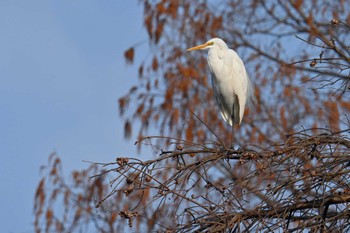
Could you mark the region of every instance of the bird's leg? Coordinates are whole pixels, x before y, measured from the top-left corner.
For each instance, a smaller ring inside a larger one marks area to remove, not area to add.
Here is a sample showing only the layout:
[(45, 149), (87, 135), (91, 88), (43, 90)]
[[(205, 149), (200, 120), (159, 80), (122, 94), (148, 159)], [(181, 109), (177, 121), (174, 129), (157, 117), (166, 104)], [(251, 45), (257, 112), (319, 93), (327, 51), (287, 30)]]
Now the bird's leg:
[(231, 149), (234, 149), (234, 128), (235, 124), (239, 124), (240, 123), (239, 116), (240, 111), (239, 98), (237, 95), (237, 94), (234, 93), (234, 99), (232, 107), (232, 113), (231, 117), (232, 121), (232, 127), (231, 144)]
[(232, 124), (231, 147), (231, 149), (234, 149), (235, 129), (235, 124), (239, 124), (240, 123), (239, 118), (240, 107), (239, 104), (239, 99), (237, 95), (235, 93), (234, 96), (232, 108), (232, 116), (231, 114)]
[(232, 124), (232, 128), (231, 141), (231, 147), (229, 148), (234, 149), (234, 124)]

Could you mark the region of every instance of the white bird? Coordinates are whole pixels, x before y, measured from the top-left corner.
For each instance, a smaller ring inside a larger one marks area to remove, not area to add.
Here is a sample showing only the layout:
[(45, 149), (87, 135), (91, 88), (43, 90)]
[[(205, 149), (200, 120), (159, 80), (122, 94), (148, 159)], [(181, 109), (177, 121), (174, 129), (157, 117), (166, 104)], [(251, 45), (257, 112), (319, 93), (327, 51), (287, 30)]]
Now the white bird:
[(207, 61), (212, 75), (211, 76), (212, 84), (216, 101), (220, 108), (222, 117), (228, 124), (232, 126), (232, 142), (233, 144), (234, 132), (234, 124), (241, 124), (243, 118), (245, 107), (247, 101), (254, 101), (253, 90), (250, 80), (248, 76), (243, 62), (235, 51), (228, 48), (227, 44), (220, 38), (213, 38), (205, 43), (188, 49), (187, 51), (190, 51), (202, 49), (209, 49), (208, 54)]

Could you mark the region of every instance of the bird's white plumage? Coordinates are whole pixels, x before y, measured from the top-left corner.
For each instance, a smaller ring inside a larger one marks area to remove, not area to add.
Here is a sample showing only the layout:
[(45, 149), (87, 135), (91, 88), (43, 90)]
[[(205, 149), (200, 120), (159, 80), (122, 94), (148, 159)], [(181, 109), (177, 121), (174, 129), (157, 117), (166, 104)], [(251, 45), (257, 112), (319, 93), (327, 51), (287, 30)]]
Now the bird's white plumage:
[(219, 38), (214, 38), (201, 45), (188, 49), (190, 51), (200, 49), (209, 49), (207, 61), (212, 75), (212, 82), (215, 98), (220, 108), (223, 119), (232, 126), (234, 124), (240, 124), (242, 121), (245, 107), (247, 100), (253, 97), (251, 83), (248, 76), (243, 62), (237, 54), (236, 52), (229, 48), (223, 40)]

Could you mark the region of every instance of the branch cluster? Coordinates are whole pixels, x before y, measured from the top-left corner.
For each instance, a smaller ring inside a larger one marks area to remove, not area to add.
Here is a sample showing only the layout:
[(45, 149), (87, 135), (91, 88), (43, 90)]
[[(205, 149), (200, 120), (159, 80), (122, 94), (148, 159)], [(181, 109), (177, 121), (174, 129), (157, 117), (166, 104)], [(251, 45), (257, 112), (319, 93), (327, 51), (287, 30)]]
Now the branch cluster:
[[(285, 143), (269, 149), (258, 148), (253, 146), (233, 150), (218, 146), (211, 148), (204, 145), (197, 145), (182, 141), (173, 140), (172, 143), (176, 145), (176, 149), (172, 151), (159, 151), (159, 157), (151, 160), (143, 161), (129, 158), (126, 163), (120, 163), (122, 159), (118, 158), (116, 163), (104, 165), (111, 168), (107, 173), (116, 175), (112, 182), (112, 190), (105, 198), (110, 198), (117, 193), (124, 193), (126, 200), (130, 197), (137, 194), (140, 198), (139, 202), (130, 205), (128, 212), (138, 214), (136, 218), (153, 220), (148, 214), (151, 208), (163, 217), (155, 219), (159, 229), (183, 232), (191, 232), (196, 230), (200, 232), (221, 232), (229, 229), (241, 232), (247, 232), (258, 230), (279, 230), (300, 231), (307, 228), (311, 230), (342, 229), (350, 229), (348, 205), (350, 201), (349, 175), (350, 155), (350, 140), (342, 134), (334, 134), (326, 133), (311, 137), (304, 131), (289, 136)], [(147, 137), (142, 140), (151, 142), (155, 138)]]

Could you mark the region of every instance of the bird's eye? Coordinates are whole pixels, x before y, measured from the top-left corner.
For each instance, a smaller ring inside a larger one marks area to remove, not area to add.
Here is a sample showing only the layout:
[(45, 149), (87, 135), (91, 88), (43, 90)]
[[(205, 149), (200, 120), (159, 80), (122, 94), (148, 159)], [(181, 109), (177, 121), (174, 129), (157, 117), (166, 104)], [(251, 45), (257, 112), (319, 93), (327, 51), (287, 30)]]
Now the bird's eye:
[(208, 41), (207, 46), (210, 46), (214, 44), (214, 42), (209, 42)]

